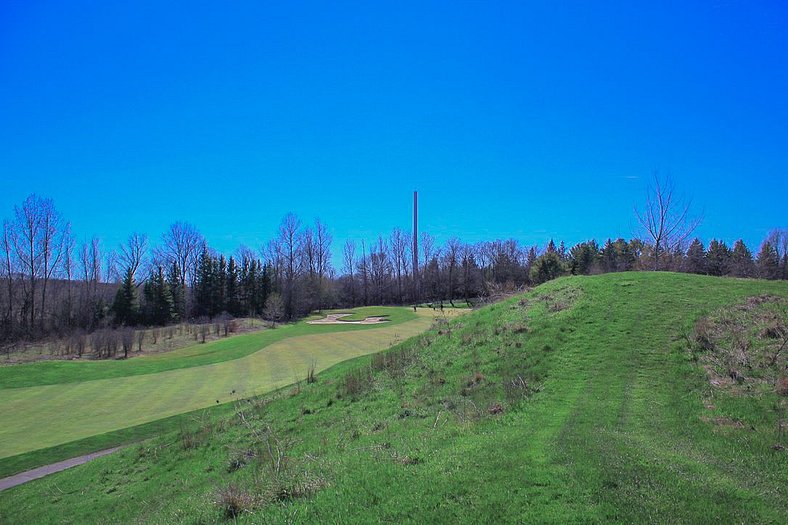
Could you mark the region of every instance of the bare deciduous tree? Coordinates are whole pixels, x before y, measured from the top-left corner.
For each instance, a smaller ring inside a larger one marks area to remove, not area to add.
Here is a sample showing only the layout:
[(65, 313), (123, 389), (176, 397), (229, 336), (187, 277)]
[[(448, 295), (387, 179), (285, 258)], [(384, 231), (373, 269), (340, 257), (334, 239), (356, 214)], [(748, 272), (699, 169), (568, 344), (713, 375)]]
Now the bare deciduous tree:
[(148, 239), (147, 235), (134, 232), (130, 235), (125, 244), (120, 245), (119, 259), (125, 270), (130, 270), (133, 278), (143, 263), (148, 246)]
[(317, 276), (318, 298), (318, 307), (322, 309), (326, 291), (325, 278), (332, 273), (330, 261), (331, 257), (331, 249), (332, 237), (324, 224), (317, 218), (315, 225), (315, 241)]
[(283, 260), (283, 274), (284, 310), (285, 315), (288, 319), (294, 316), (296, 296), (296, 280), (300, 271), (300, 266), (298, 253), (299, 247), (299, 231), (301, 227), (301, 222), (294, 213), (288, 213), (283, 219), (279, 227), (279, 231), (277, 245), (281, 253)]
[(390, 235), (390, 240), (389, 244), (392, 256), (394, 270), (396, 274), (398, 302), (403, 303), (403, 278), (407, 270), (407, 250), (410, 243), (409, 235), (405, 233), (399, 228), (395, 228)]
[(702, 220), (701, 216), (691, 216), (691, 201), (683, 199), (676, 195), (674, 184), (668, 176), (662, 177), (658, 173), (654, 173), (653, 182), (648, 188), (645, 206), (642, 210), (635, 207), (635, 214), (645, 236), (653, 242), (654, 258), (654, 270), (659, 270), (659, 257), (664, 252), (670, 252), (687, 240)]
[(462, 244), (455, 236), (447, 241), (445, 249), (444, 260), (447, 271), (447, 289), (449, 302), (454, 308), (454, 291), (456, 275), (456, 271), (458, 264)]
[(186, 286), (187, 283), (191, 284), (200, 254), (201, 249), (205, 242), (203, 237), (193, 225), (185, 222), (176, 222), (170, 226), (169, 230), (162, 237), (163, 244), (155, 250), (155, 259), (165, 267), (176, 265), (179, 271), (182, 286)]
[[(52, 199), (43, 199), (32, 193), (20, 206), (15, 206), (14, 220), (10, 225), (9, 234), (13, 251), (21, 270), (26, 275), (23, 288), (28, 309), (27, 316), (31, 333), (35, 331), (36, 313), (38, 313), (42, 328), (45, 319), (48, 282), (60, 266), (65, 241), (68, 235), (69, 227), (55, 207)], [(39, 282), (41, 285), (39, 310), (36, 310)]]
[(356, 306), (354, 269), (356, 263), (355, 258), (355, 243), (351, 240), (346, 240), (343, 249), (343, 255), (344, 271), (349, 278), (349, 282), (351, 301), (351, 306)]

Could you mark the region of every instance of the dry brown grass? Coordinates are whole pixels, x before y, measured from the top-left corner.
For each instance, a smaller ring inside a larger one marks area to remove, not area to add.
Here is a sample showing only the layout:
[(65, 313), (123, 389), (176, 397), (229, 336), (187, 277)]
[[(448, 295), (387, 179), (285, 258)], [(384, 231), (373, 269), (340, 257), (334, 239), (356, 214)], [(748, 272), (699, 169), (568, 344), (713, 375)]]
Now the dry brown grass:
[(788, 299), (772, 295), (761, 295), (749, 298), (740, 304), (720, 309), (698, 320), (688, 338), (692, 352), (706, 371), (711, 385), (739, 394), (754, 393), (774, 389), (779, 393), (787, 389), (783, 385), (788, 341)]

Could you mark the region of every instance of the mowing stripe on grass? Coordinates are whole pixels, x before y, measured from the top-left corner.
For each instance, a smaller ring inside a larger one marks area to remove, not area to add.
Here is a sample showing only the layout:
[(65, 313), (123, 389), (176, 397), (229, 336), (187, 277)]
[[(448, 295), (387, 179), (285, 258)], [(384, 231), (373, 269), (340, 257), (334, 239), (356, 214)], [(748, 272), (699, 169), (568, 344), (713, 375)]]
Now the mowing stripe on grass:
[(304, 378), (311, 363), (320, 371), (344, 360), (378, 351), (429, 328), (432, 317), (424, 313), (415, 320), (392, 326), (384, 325), (374, 329), (317, 334), (289, 338), (272, 344), (257, 352), (242, 358), (203, 366), (170, 370), (158, 373), (62, 384), (3, 390), (3, 409), (0, 415), (0, 458), (52, 446), (217, 404), (268, 392)]
[[(333, 325), (310, 325), (305, 320), (293, 324), (285, 325), (273, 330), (265, 330), (218, 340), (203, 344), (198, 344), (159, 354), (147, 355), (125, 360), (54, 360), (0, 367), (0, 390), (5, 389), (80, 382), (99, 379), (156, 373), (171, 370), (217, 363), (247, 356), (270, 344), (292, 337), (310, 334), (323, 334), (350, 331), (376, 329), (376, 325), (337, 324)], [(400, 307), (362, 307), (352, 310), (355, 316), (384, 315), (389, 319), (385, 326), (392, 326), (418, 318), (409, 309)]]

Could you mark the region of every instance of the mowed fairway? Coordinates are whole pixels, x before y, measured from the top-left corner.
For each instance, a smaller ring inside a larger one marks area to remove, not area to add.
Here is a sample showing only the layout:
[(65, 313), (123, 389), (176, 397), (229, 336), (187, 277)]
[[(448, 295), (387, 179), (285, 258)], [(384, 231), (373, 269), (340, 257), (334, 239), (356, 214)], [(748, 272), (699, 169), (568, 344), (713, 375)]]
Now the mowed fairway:
[(271, 391), (304, 378), (311, 363), (319, 371), (351, 358), (379, 351), (427, 329), (433, 320), (432, 311), (422, 310), (415, 319), (402, 323), (358, 330), (295, 336), (271, 344), (245, 357), (202, 366), (169, 370), (157, 373), (30, 387), (1, 389), (3, 400), (0, 415), (0, 458), (7, 457), (159, 419), (177, 414)]

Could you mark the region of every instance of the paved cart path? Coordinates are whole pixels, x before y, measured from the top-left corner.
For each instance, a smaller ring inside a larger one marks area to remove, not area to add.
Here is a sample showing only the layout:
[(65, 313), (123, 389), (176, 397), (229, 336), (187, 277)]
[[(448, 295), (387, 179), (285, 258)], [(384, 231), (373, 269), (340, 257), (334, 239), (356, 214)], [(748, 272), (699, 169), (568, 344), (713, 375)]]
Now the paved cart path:
[(123, 447), (116, 447), (107, 449), (62, 461), (40, 467), (8, 477), (0, 479), (0, 491), (2, 491), (33, 480), (83, 464), (96, 458), (110, 454), (118, 450)]

